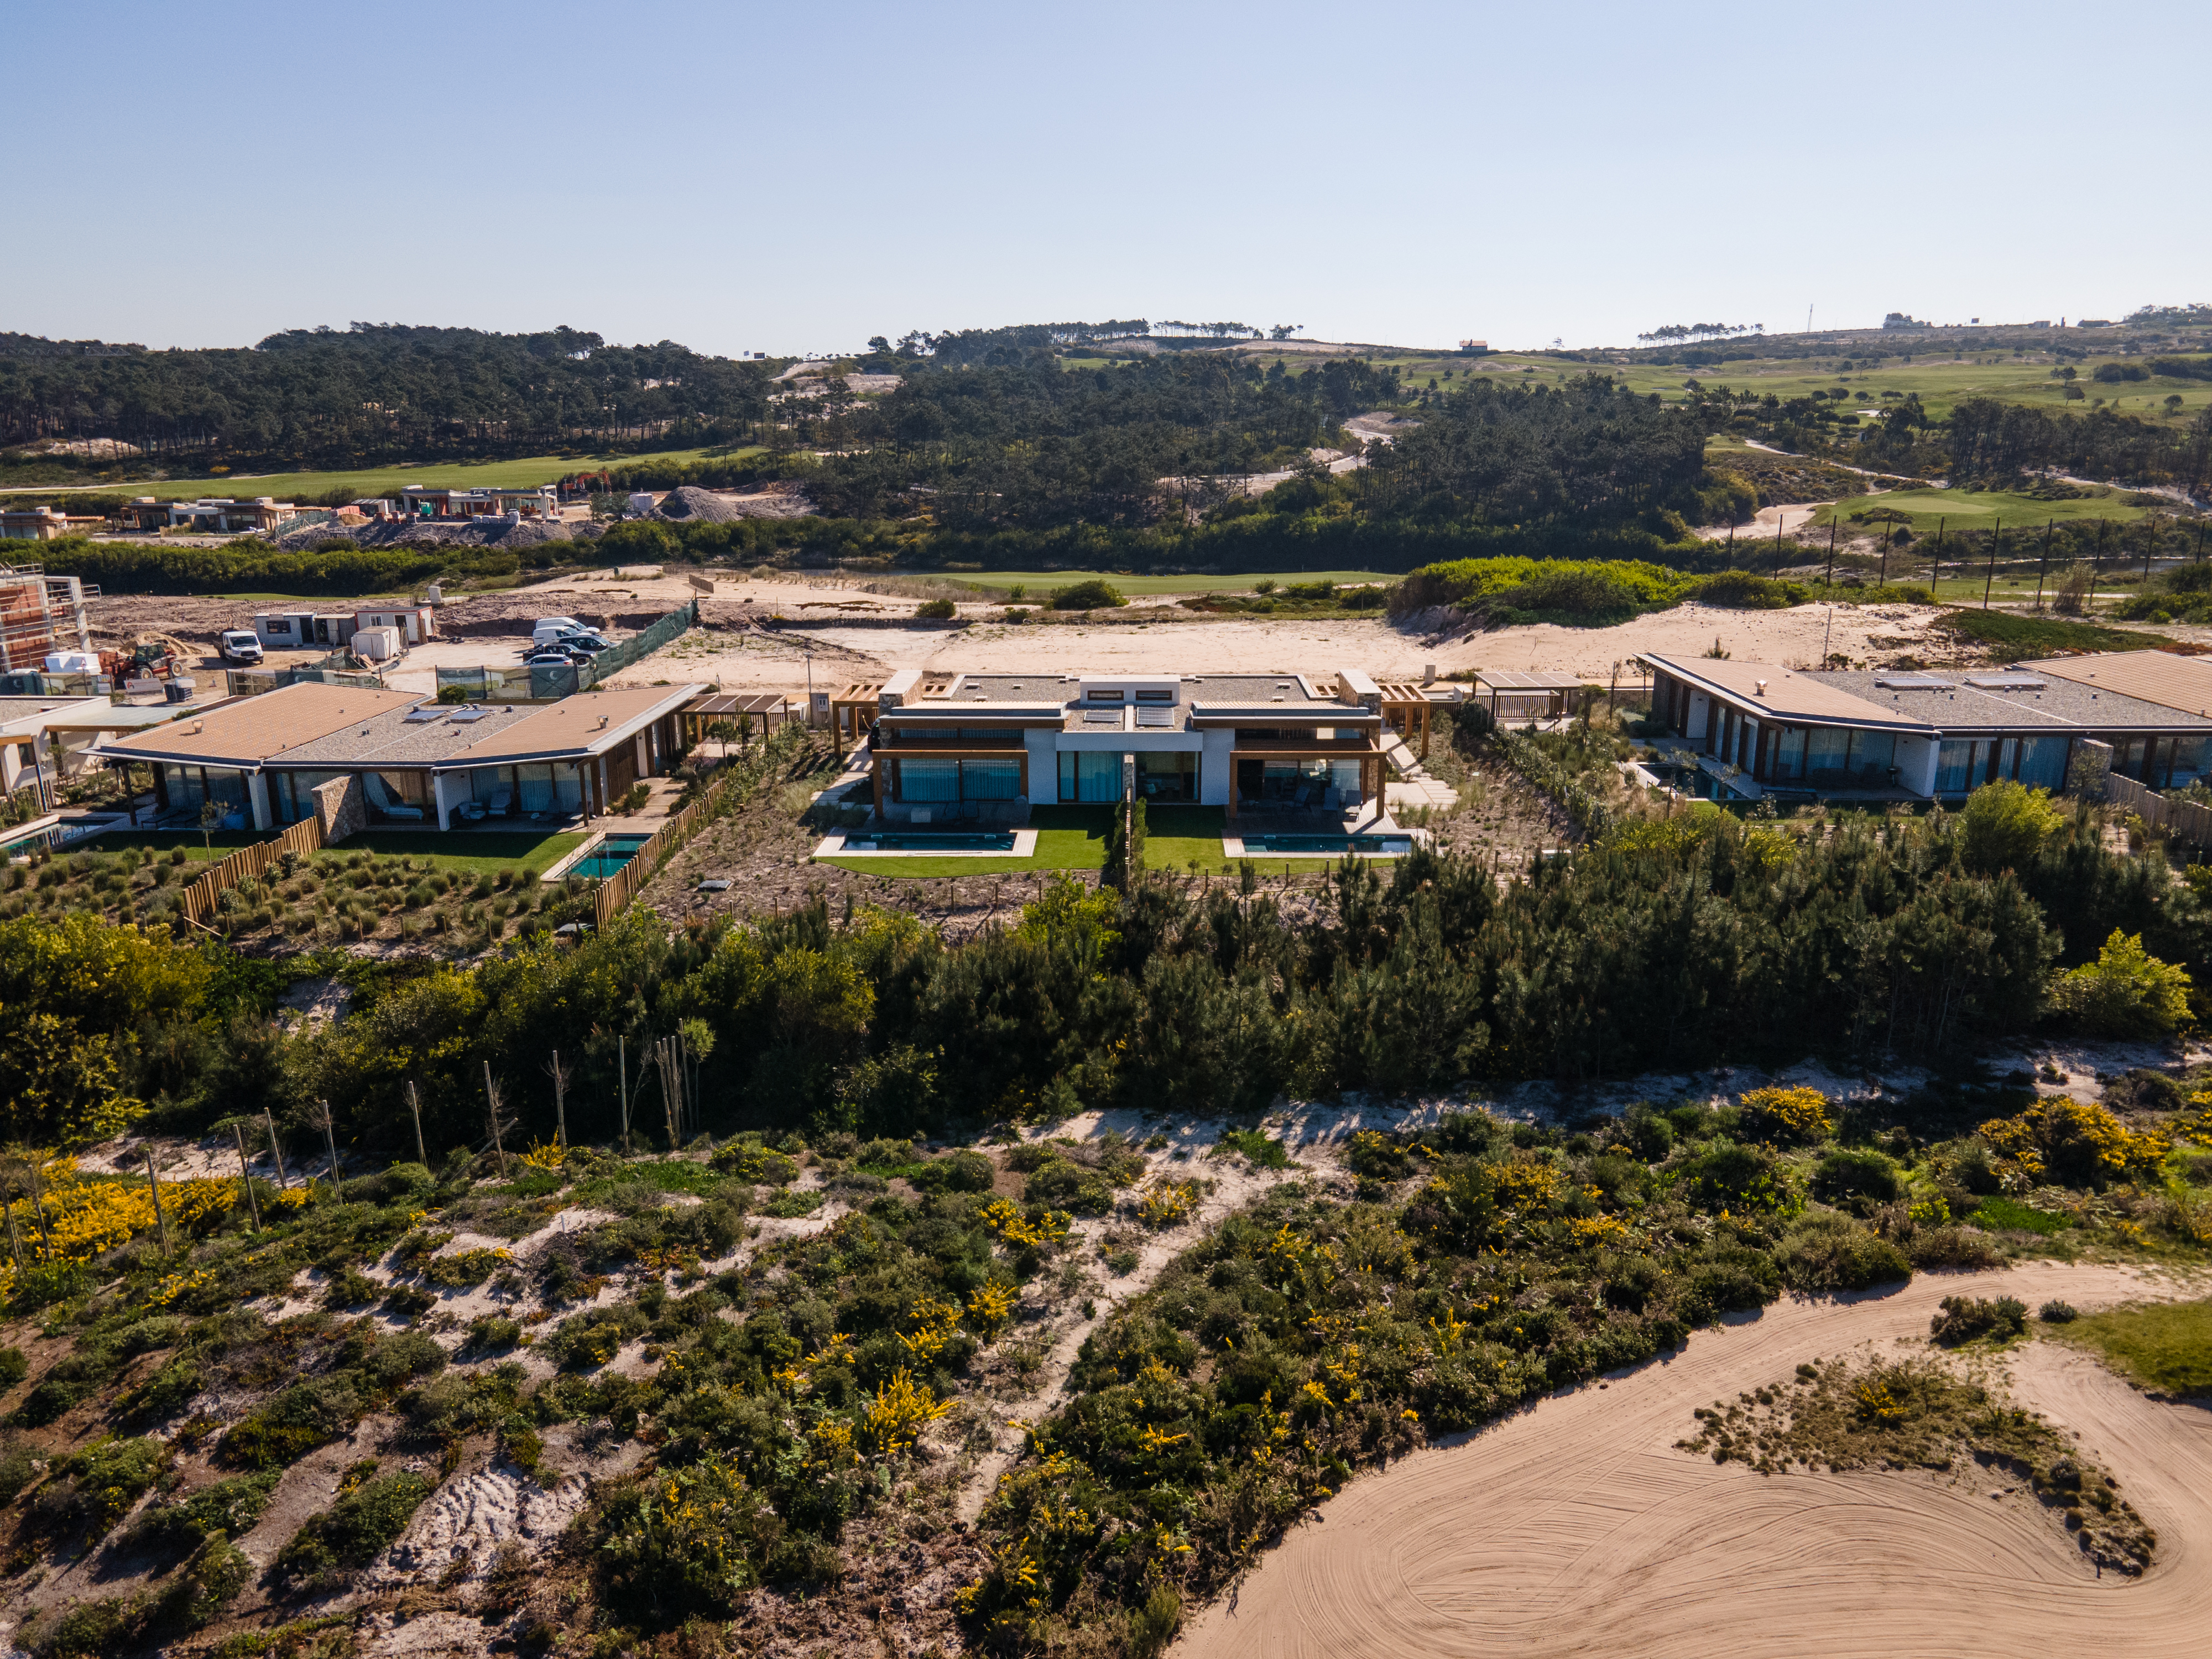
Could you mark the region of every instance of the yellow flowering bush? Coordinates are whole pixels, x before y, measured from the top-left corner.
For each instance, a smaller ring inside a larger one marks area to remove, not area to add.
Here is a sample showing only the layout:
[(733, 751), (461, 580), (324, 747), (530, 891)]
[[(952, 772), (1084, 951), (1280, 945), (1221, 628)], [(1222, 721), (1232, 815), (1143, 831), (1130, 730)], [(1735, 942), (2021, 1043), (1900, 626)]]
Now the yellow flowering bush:
[(1826, 1138), (1834, 1131), (1827, 1098), (1820, 1091), (1808, 1087), (1790, 1088), (1768, 1087), (1748, 1091), (1739, 1097), (1742, 1133), (1747, 1137), (1784, 1145), (1804, 1145)]
[(1139, 1218), (1145, 1225), (1158, 1230), (1178, 1225), (1188, 1218), (1196, 1208), (1201, 1193), (1197, 1180), (1177, 1181), (1164, 1178), (1150, 1185), (1140, 1196), (1138, 1206)]
[(1048, 1249), (1064, 1241), (1073, 1218), (1065, 1212), (1046, 1210), (1033, 1222), (1027, 1219), (1010, 1200), (1000, 1197), (980, 1212), (980, 1218), (1003, 1242), (1018, 1247)]
[(908, 1369), (900, 1366), (866, 1402), (861, 1422), (861, 1434), (880, 1455), (891, 1458), (905, 1455), (924, 1428), (951, 1410), (951, 1402), (939, 1401), (927, 1385), (915, 1382)]
[(2157, 1168), (2172, 1147), (2163, 1135), (2130, 1131), (2100, 1103), (2081, 1102), (2064, 1096), (2049, 1096), (2008, 1119), (1985, 1121), (1977, 1131), (1984, 1141), (2030, 1178), (2047, 1176), (2073, 1185), (2093, 1185)]
[(966, 1322), (987, 1342), (994, 1340), (1011, 1318), (1019, 1299), (1016, 1288), (996, 1280), (988, 1280), (970, 1293), (966, 1308)]

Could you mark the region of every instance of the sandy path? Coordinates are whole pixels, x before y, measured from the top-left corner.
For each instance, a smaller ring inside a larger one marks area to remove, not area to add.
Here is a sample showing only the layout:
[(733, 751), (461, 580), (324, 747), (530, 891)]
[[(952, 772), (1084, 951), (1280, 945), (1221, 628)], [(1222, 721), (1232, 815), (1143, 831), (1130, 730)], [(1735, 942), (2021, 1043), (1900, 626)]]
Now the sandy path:
[(1698, 1405), (1788, 1376), (1799, 1360), (1925, 1335), (1929, 1314), (1945, 1294), (2008, 1292), (2031, 1303), (2057, 1294), (2086, 1306), (2185, 1291), (2123, 1268), (2040, 1264), (2002, 1273), (1923, 1276), (1899, 1292), (1844, 1302), (1784, 1303), (1732, 1328), (1694, 1334), (1683, 1352), (1597, 1386), (1552, 1397), (1456, 1446), (1425, 1450), (1351, 1486), (1263, 1561), (1235, 1595), (1196, 1616), (1176, 1650), (1189, 1658), (1630, 1654), (1650, 1659), (2106, 1651), (2124, 1630), (2130, 1656), (2202, 1654), (2212, 1648), (2212, 1417), (2197, 1407), (2151, 1401), (2079, 1354), (2042, 1343), (2013, 1361), (2016, 1398), (2070, 1430), (2117, 1477), (2160, 1540), (2157, 1562), (2142, 1580), (2094, 1576), (2049, 1516), (2025, 1497), (1992, 1498), (2004, 1481), (1974, 1472), (1956, 1480), (1921, 1472), (1765, 1477), (1674, 1450)]

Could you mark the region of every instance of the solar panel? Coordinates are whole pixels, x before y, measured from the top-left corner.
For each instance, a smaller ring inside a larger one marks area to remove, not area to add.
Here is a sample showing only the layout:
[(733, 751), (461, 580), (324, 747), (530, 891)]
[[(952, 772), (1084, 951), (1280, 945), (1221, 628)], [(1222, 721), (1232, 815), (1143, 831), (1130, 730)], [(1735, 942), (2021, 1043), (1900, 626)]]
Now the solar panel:
[(1979, 689), (1999, 690), (2045, 690), (2047, 683), (2042, 679), (2024, 676), (1966, 676), (1964, 682), (1967, 685)]
[(1143, 729), (1171, 729), (1173, 726), (1173, 710), (1168, 708), (1139, 707), (1136, 712), (1136, 726)]
[(453, 723), (468, 724), (483, 719), (488, 711), (480, 708), (465, 706), (455, 708), (449, 717)]
[(1087, 709), (1083, 712), (1082, 719), (1085, 725), (1110, 725), (1119, 726), (1121, 723), (1121, 711), (1118, 709)]
[(404, 717), (404, 723), (425, 723), (434, 721), (441, 718), (444, 711), (441, 708), (434, 707), (424, 707), (410, 709)]
[(1876, 678), (1875, 684), (1878, 688), (1894, 690), (1948, 690), (1956, 689), (1953, 683), (1930, 677), (1905, 675)]

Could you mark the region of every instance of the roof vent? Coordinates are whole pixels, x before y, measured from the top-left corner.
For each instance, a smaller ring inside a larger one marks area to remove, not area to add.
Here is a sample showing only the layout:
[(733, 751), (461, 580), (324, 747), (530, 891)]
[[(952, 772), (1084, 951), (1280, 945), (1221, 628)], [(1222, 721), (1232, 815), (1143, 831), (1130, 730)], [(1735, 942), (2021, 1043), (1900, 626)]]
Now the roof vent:
[(1756, 689), (1755, 695), (1763, 697), (1766, 693), (1767, 681), (1762, 678), (1756, 681)]

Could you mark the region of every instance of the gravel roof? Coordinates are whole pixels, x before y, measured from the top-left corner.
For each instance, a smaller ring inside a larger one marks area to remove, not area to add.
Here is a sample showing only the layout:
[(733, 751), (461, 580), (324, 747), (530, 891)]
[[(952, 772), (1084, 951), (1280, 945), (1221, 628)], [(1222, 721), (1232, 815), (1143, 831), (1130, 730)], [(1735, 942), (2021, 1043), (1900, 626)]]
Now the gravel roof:
[[(434, 703), (387, 710), (270, 757), (270, 766), (385, 766), (428, 765), (445, 759), (520, 721), (536, 711), (534, 706), (498, 703), (443, 706)], [(420, 713), (432, 715), (428, 720), (414, 718)]]

